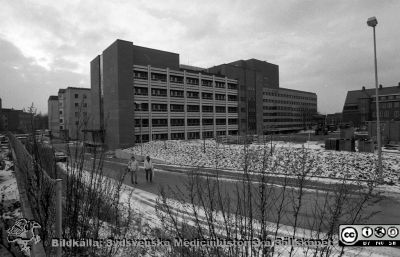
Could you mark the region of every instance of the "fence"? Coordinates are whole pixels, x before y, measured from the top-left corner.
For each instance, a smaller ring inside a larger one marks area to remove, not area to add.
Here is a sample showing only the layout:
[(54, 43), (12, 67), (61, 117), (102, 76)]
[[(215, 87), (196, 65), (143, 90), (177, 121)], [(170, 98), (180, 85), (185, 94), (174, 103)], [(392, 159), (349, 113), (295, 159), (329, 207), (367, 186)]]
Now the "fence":
[(51, 238), (55, 238), (54, 229), (56, 208), (56, 180), (50, 177), (42, 167), (46, 165), (39, 160), (35, 160), (29, 153), (23, 144), (13, 135), (8, 135), (14, 156), (14, 160), (16, 168), (16, 174), (18, 182), (22, 184), (26, 191), (27, 200), (34, 220), (38, 222), (41, 226), (39, 234), (44, 246), (47, 255), (50, 255), (51, 247)]

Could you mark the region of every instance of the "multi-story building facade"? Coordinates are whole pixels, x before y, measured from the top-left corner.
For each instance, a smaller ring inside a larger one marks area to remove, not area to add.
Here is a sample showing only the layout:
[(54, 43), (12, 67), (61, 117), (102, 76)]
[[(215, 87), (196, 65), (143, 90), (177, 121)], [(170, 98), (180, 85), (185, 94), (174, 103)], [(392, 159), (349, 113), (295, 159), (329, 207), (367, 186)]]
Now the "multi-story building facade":
[(60, 116), (59, 103), (58, 96), (53, 95), (49, 97), (48, 102), (48, 127), (54, 137), (59, 137), (60, 135)]
[(207, 71), (228, 76), (237, 79), (239, 84), (239, 130), (240, 134), (256, 134), (260, 135), (272, 132), (276, 133), (281, 132), (298, 131), (311, 125), (312, 121), (312, 116), (317, 113), (317, 97), (315, 93), (289, 89), (280, 88), (279, 83), (279, 66), (267, 62), (254, 59), (236, 61), (228, 64), (224, 64), (207, 69)]
[(264, 134), (269, 133), (286, 132), (297, 131), (308, 128), (313, 124), (313, 117), (317, 112), (317, 95), (314, 93), (296, 90), (281, 88), (263, 88), (263, 130)]
[[(367, 89), (364, 87), (360, 90), (348, 91), (343, 109), (343, 122), (348, 123), (352, 123), (355, 127), (365, 126), (367, 122), (376, 120), (376, 89), (374, 88)], [(379, 96), (379, 101), (380, 121), (386, 121), (396, 120), (400, 119), (400, 82), (398, 86), (388, 87), (379, 86), (378, 92)]]
[(72, 139), (77, 139), (81, 138), (83, 134), (82, 131), (88, 127), (90, 117), (91, 95), (89, 88), (69, 87), (65, 89), (59, 89), (58, 96), (51, 96), (48, 101), (49, 127), (55, 137), (58, 137)]
[(21, 110), (10, 109), (8, 108), (3, 108), (2, 110), (2, 114), (3, 130), (7, 131), (20, 132), (25, 132), (23, 133), (29, 132), (32, 130), (33, 118), (33, 114), (25, 112)]
[(337, 126), (341, 124), (343, 119), (343, 116), (341, 112), (337, 112), (339, 113), (327, 114), (326, 117), (326, 124), (329, 125), (335, 125)]
[(219, 135), (235, 135), (238, 131), (238, 87), (237, 80), (204, 72), (191, 70), (187, 66), (180, 68), (179, 54), (136, 46), (132, 42), (117, 40), (91, 62), (92, 111), (93, 115), (92, 128), (96, 130), (105, 131), (105, 143), (110, 148), (119, 148), (131, 146), (136, 142), (165, 139), (198, 139), (215, 137)]
[(0, 131), (3, 131), (4, 130), (3, 123), (2, 107), (2, 100), (0, 97)]
[(207, 69), (208, 72), (233, 78), (238, 80), (239, 89), (238, 94), (238, 119), (239, 133), (243, 135), (250, 134), (263, 134), (263, 88), (279, 88), (279, 66), (267, 62), (254, 59), (249, 60), (241, 60), (226, 64), (215, 66)]

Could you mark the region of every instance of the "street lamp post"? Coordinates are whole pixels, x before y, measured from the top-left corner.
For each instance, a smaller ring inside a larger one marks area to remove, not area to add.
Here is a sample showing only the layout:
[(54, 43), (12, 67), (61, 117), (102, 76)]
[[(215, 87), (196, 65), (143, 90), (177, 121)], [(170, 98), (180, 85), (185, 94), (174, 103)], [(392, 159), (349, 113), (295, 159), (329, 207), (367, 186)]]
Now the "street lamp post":
[(382, 172), (382, 162), (381, 141), (381, 132), (380, 123), (379, 102), (379, 96), (378, 83), (377, 64), (376, 45), (376, 41), (375, 28), (378, 23), (376, 17), (372, 17), (367, 20), (367, 25), (373, 28), (374, 53), (374, 58), (375, 78), (376, 100), (376, 112), (377, 132), (378, 154), (378, 178), (379, 182), (381, 182), (383, 173)]

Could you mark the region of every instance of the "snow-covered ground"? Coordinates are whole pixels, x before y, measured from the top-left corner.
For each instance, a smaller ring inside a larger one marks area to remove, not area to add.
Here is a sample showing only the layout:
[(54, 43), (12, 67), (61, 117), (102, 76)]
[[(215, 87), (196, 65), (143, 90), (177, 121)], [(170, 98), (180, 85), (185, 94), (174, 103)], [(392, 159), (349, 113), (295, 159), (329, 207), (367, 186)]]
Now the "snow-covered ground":
[[(164, 227), (156, 210), (157, 200), (159, 196), (155, 194), (136, 188), (124, 184), (121, 189), (120, 200), (127, 207), (129, 202), (135, 213), (139, 214), (142, 219), (153, 229)], [(345, 254), (343, 256), (351, 257), (355, 256), (366, 257), (372, 256), (383, 257), (396, 256), (399, 252), (399, 250), (387, 248), (386, 249), (378, 248), (346, 248)], [(173, 199), (167, 199), (166, 202), (170, 206), (178, 221), (184, 221), (188, 224), (195, 226), (193, 210), (189, 204), (179, 202)], [(284, 225), (279, 226), (278, 236), (283, 237), (287, 236), (292, 238), (293, 227)], [(311, 236), (315, 236), (316, 232), (311, 230), (303, 229), (299, 229), (296, 234), (296, 238), (310, 238)], [(204, 209), (196, 205), (196, 210), (199, 215), (200, 220), (204, 222), (204, 229), (207, 230), (206, 225), (206, 215)], [(290, 248), (287, 246), (281, 246), (276, 248), (276, 252), (280, 252), (280, 256), (287, 256)], [(224, 224), (222, 215), (219, 213), (214, 213), (216, 224)], [(302, 247), (295, 247), (295, 256), (306, 256)], [(151, 255), (147, 254), (147, 256), (162, 256), (163, 249), (159, 249), (154, 251)], [(223, 235), (224, 233), (224, 229), (222, 225), (216, 225), (217, 233)], [(340, 247), (334, 247), (332, 256), (338, 256), (341, 249)], [(276, 227), (275, 223), (269, 223), (270, 232), (274, 232)], [(89, 181), (90, 173), (86, 171), (83, 171), (83, 177)], [(133, 231), (131, 234), (138, 238), (140, 238), (144, 236)], [(103, 177), (103, 183), (109, 180), (116, 184), (116, 181), (112, 179)], [(260, 229), (260, 225), (254, 220), (254, 229)], [(337, 238), (335, 238), (334, 245), (337, 245)], [(324, 234), (320, 233), (321, 238), (324, 238)], [(62, 167), (67, 168), (62, 164), (58, 164)], [(131, 191), (134, 190), (132, 197), (131, 196)]]
[[(172, 140), (174, 141), (154, 141), (143, 144), (142, 149), (140, 145), (124, 150), (130, 153), (140, 155), (143, 150), (143, 155), (148, 155), (156, 159), (162, 160), (169, 164), (173, 164), (206, 167), (215, 167), (239, 171), (243, 170), (245, 159), (245, 151), (249, 153), (250, 158), (249, 165), (249, 169), (259, 173), (262, 169), (262, 164), (263, 156), (269, 156), (270, 150), (270, 144), (263, 145), (257, 144), (252, 144), (245, 150), (243, 145), (223, 145), (211, 140), (205, 141), (205, 154), (204, 151), (204, 142), (200, 140), (186, 141)], [(317, 142), (308, 142), (304, 144), (298, 144), (275, 141), (272, 145), (273, 149), (273, 155), (268, 158), (265, 172), (280, 174), (287, 172), (287, 165), (305, 156), (310, 169), (309, 175), (330, 178), (339, 178), (360, 179), (365, 180), (374, 178), (376, 171), (377, 155), (372, 153), (344, 152), (325, 150), (322, 145)], [(400, 155), (395, 153), (383, 153), (383, 173), (384, 182), (389, 185), (400, 185), (399, 179), (400, 171)]]
[(4, 153), (0, 153), (1, 157), (0, 158), (4, 158), (5, 162), (5, 168), (0, 170), (0, 208), (2, 208), (2, 214), (1, 221), (10, 225), (12, 225), (17, 219), (22, 217), (20, 199), (19, 193), (15, 176), (14, 172), (9, 168), (13, 165), (12, 162), (8, 161)]

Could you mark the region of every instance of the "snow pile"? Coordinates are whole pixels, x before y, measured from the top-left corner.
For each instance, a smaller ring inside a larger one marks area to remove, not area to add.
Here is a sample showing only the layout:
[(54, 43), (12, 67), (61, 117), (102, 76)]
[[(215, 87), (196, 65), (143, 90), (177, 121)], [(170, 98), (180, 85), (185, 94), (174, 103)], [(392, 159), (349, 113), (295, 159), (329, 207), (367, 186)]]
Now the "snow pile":
[(5, 224), (12, 225), (17, 219), (22, 217), (20, 200), (19, 193), (15, 176), (14, 172), (9, 168), (14, 164), (11, 162), (6, 160), (4, 169), (0, 170), (0, 203), (1, 215), (0, 220)]
[[(301, 171), (301, 160), (306, 160), (305, 165), (309, 170), (308, 176), (319, 176), (332, 178), (367, 179), (374, 179), (376, 171), (377, 155), (372, 153), (342, 152), (325, 150), (319, 145), (315, 143), (309, 142), (305, 144), (293, 144), (281, 142), (274, 142), (271, 156), (270, 157), (271, 149), (269, 144), (264, 145), (249, 145), (246, 150), (243, 145), (226, 145), (218, 144), (214, 141), (208, 140), (204, 142), (200, 140), (194, 141), (181, 141), (154, 141), (144, 144), (141, 149), (140, 145), (124, 150), (139, 155), (143, 152), (143, 155), (148, 155), (156, 159), (162, 160), (169, 164), (220, 168), (225, 169), (242, 170), (247, 166), (251, 171), (259, 172), (265, 169), (266, 172), (282, 174), (287, 172), (289, 165), (296, 165), (299, 167), (291, 168), (292, 172)], [(399, 185), (400, 161), (400, 156), (397, 154), (383, 153), (383, 161), (384, 183), (391, 185)]]

